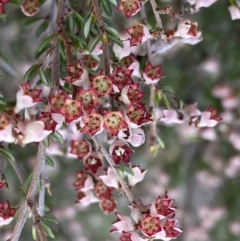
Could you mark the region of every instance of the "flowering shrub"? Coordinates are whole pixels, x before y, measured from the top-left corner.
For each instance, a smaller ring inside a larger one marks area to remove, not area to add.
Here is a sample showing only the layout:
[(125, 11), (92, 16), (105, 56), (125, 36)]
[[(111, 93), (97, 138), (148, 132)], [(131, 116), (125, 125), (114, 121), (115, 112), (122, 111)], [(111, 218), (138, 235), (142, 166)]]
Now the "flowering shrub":
[[(177, 96), (165, 79), (167, 75), (158, 57), (187, 45), (196, 45), (205, 39), (197, 22), (190, 21), (190, 15), (214, 4), (218, 0), (188, 0), (178, 9), (158, 3), (154, 0), (97, 0), (77, 2), (60, 0), (52, 5), (54, 13), (39, 18), (34, 16), (43, 8), (41, 1), (24, 0), (21, 4), (22, 13), (29, 17), (28, 25), (43, 19), (35, 34), (39, 38), (48, 29), (48, 37), (41, 43), (36, 55), (39, 63), (30, 67), (24, 77), (25, 83), (20, 84), (14, 103), (10, 103), (0, 96), (0, 192), (8, 186), (7, 179), (4, 174), (4, 164), (9, 160), (19, 178), (24, 196), (24, 201), (19, 212), (18, 220), (8, 240), (18, 241), (30, 212), (33, 221), (32, 228), (33, 240), (44, 240), (55, 237), (47, 221), (58, 222), (53, 216), (46, 215), (45, 188), (51, 197), (50, 184), (47, 175), (47, 166), (55, 166), (51, 156), (57, 155), (77, 159), (81, 162), (80, 169), (71, 174), (77, 176), (71, 182), (76, 191), (77, 200), (74, 202), (82, 208), (86, 208), (93, 203), (98, 203), (104, 214), (113, 214), (117, 218), (109, 229), (110, 233), (119, 233), (119, 241), (163, 240), (177, 239), (184, 231), (177, 223), (182, 207), (178, 209), (172, 205), (174, 201), (178, 205), (179, 199), (174, 200), (167, 190), (159, 189), (158, 196), (145, 206), (143, 197), (138, 199), (133, 194), (137, 184), (150, 177), (151, 170), (144, 170), (139, 163), (135, 165), (132, 161), (139, 147), (143, 145), (149, 155), (155, 158), (164, 146), (164, 136), (160, 135), (159, 126), (179, 125), (187, 131), (199, 132), (203, 139), (214, 140), (215, 132), (212, 128), (225, 121), (224, 117), (210, 102), (201, 110), (194, 104), (185, 104)], [(25, 149), (28, 144), (38, 148), (32, 172), (25, 179), (19, 166), (19, 160), (15, 159), (13, 149), (18, 145)], [(221, 99), (226, 108), (236, 108), (238, 104), (234, 91), (226, 86), (217, 86), (213, 91), (214, 96)], [(0, 227), (11, 222), (18, 208), (11, 208), (8, 200), (0, 204)], [(226, 170), (226, 175), (236, 176), (237, 172), (234, 167), (238, 168), (239, 156), (235, 156)], [(113, 21), (113, 9), (121, 12), (126, 23), (122, 29)], [(240, 148), (238, 143), (239, 133), (229, 129), (229, 140), (238, 151)], [(239, 1), (232, 1), (229, 11), (233, 20), (238, 19)], [(123, 194), (129, 205), (128, 213), (124, 215), (119, 202), (119, 194)], [(8, 1), (0, 1), (0, 14), (5, 14), (5, 5)], [(205, 175), (210, 180), (207, 172), (200, 172), (196, 177), (203, 181)], [(164, 22), (162, 18), (173, 19), (171, 26)], [(148, 18), (147, 11), (153, 12), (154, 20)], [(213, 179), (211, 185), (218, 183)]]

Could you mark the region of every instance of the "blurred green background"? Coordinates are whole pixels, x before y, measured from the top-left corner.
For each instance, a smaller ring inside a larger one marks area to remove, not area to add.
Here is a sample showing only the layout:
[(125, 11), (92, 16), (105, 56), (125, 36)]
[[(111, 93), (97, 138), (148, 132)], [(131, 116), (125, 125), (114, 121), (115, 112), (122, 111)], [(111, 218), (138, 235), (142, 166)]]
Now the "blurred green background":
[[(165, 149), (160, 149), (157, 156), (153, 157), (149, 154), (147, 145), (137, 148), (131, 162), (140, 166), (148, 171), (143, 182), (136, 185), (133, 191), (135, 198), (141, 198), (145, 204), (153, 202), (157, 196), (162, 195), (167, 189), (170, 197), (175, 199), (174, 206), (178, 206), (177, 217), (179, 221), (178, 226), (184, 231), (176, 241), (240, 241), (240, 143), (239, 93), (240, 87), (240, 20), (232, 21), (228, 9), (230, 2), (218, 0), (215, 4), (192, 15), (186, 15), (183, 19), (190, 19), (197, 22), (204, 39), (196, 45), (182, 45), (177, 47), (161, 56), (162, 71), (166, 77), (161, 80), (163, 84), (173, 87), (177, 97), (187, 104), (198, 103), (199, 109), (203, 111), (210, 105), (218, 109), (223, 120), (215, 129), (197, 129), (186, 124), (175, 126), (158, 125), (158, 130), (165, 145)], [(76, 200), (76, 193), (72, 184), (75, 179), (75, 173), (81, 169), (82, 165), (79, 161), (61, 157), (54, 158), (55, 168), (48, 167), (48, 175), (51, 185), (52, 198), (47, 194), (46, 205), (51, 209), (48, 213), (58, 218), (59, 224), (50, 225), (58, 241), (86, 241), (100, 240), (109, 241), (118, 240), (118, 235), (110, 235), (111, 223), (116, 219), (114, 215), (104, 215), (97, 204), (93, 204), (85, 208), (80, 208), (78, 204), (73, 204)], [(19, 8), (10, 3), (5, 8), (7, 15), (6, 21), (0, 20), (0, 90), (6, 99), (13, 101), (19, 84), (23, 82), (24, 73), (35, 63), (34, 54), (42, 40), (50, 34), (48, 29), (38, 40), (34, 34), (40, 23), (25, 27), (26, 18)], [(4, 171), (10, 188), (0, 191), (0, 201), (9, 200), (12, 205), (21, 205), (24, 199), (19, 188), (20, 184), (10, 164), (6, 163)], [(29, 145), (24, 148), (18, 146), (14, 147), (14, 154), (26, 178), (33, 168), (37, 148), (33, 145)], [(0, 241), (7, 240), (16, 222), (19, 210), (12, 223), (0, 229)], [(119, 213), (129, 214), (127, 199), (115, 193), (114, 196), (118, 199)], [(19, 241), (32, 241), (31, 230), (31, 220), (29, 218)], [(228, 97), (218, 98), (212, 93), (220, 85), (232, 92)], [(124, 24), (125, 17), (120, 13), (114, 11), (113, 24)], [(180, 5), (178, 1), (159, 1), (159, 6), (170, 5), (177, 11)], [(46, 16), (51, 3), (46, 2), (37, 16)], [(163, 23), (166, 29), (171, 25), (177, 26), (169, 17), (163, 17)], [(147, 6), (147, 16), (153, 17), (150, 7)]]

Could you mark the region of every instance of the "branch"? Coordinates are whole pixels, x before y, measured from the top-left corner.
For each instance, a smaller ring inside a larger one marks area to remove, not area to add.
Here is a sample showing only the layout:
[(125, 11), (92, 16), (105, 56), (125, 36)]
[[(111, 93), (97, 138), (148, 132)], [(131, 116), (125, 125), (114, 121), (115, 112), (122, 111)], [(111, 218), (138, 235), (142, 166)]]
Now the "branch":
[[(39, 144), (36, 160), (36, 163), (28, 192), (27, 194), (26, 201), (23, 205), (23, 207), (15, 227), (11, 236), (10, 241), (18, 241), (23, 228), (27, 218), (29, 211), (28, 204), (35, 203), (35, 197), (37, 190), (37, 185), (41, 172), (42, 168), (41, 168), (44, 162), (45, 158), (45, 151), (46, 149), (43, 143)], [(56, 94), (58, 90), (60, 74), (59, 50), (58, 47), (58, 36), (56, 36), (53, 43), (52, 67), (52, 81), (50, 91), (50, 97)], [(58, 33), (58, 23), (62, 20), (64, 0), (58, 0), (58, 8), (56, 24), (55, 32)], [(46, 240), (44, 232), (42, 230), (41, 223), (37, 227), (38, 236), (40, 239), (42, 241)], [(50, 108), (49, 103), (46, 108), (47, 112)], [(33, 208), (33, 219), (35, 210)], [(35, 221), (38, 219), (35, 215)]]
[(155, 0), (149, 0), (153, 10), (154, 15), (157, 25), (157, 27), (161, 30), (163, 30), (163, 27), (161, 19), (158, 13), (158, 10), (159, 8), (156, 3)]
[[(127, 184), (119, 175), (115, 167), (114, 168), (114, 163), (111, 157), (108, 152), (107, 152), (105, 148), (99, 141), (97, 137), (93, 137), (93, 140), (97, 148), (98, 149), (99, 149), (101, 153), (105, 158), (109, 164), (113, 171), (115, 176), (116, 176), (124, 192), (131, 204), (135, 204), (135, 200), (132, 193), (129, 188)], [(142, 215), (138, 208), (138, 214), (140, 220)]]
[[(99, 26), (101, 32), (103, 36), (107, 36), (106, 35), (105, 25), (102, 17), (102, 13), (101, 9), (99, 5), (99, 0), (92, 0), (92, 4), (93, 4), (94, 11), (96, 15), (97, 22)], [(109, 48), (108, 43), (103, 40), (103, 44), (102, 49), (103, 49), (104, 67), (105, 73), (108, 77), (110, 74), (110, 63), (109, 52)]]
[(2, 155), (0, 155), (0, 178), (1, 178), (3, 174), (3, 170), (5, 161), (5, 157)]

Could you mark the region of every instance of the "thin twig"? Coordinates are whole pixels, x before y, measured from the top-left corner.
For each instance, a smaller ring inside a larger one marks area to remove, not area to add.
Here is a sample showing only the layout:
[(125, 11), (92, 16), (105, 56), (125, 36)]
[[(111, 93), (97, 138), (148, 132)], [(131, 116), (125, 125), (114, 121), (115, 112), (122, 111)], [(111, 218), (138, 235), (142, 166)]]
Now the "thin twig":
[(0, 154), (0, 179), (2, 177), (5, 160), (5, 157), (4, 156)]

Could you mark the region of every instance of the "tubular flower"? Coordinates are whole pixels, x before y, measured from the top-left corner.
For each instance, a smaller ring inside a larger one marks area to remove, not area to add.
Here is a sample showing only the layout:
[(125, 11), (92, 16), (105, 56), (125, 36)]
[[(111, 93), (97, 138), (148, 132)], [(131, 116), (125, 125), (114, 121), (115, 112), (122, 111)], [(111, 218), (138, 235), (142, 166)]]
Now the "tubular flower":
[(14, 108), (15, 113), (17, 113), (21, 111), (22, 109), (27, 108), (33, 107), (34, 105), (43, 101), (40, 97), (42, 90), (38, 89), (31, 89), (30, 85), (30, 81), (28, 81), (24, 84), (21, 84), (20, 86), (20, 90), (18, 91), (16, 96), (17, 100), (15, 110)]
[(161, 71), (161, 67), (162, 69), (161, 65), (156, 66), (152, 66), (151, 63), (148, 63), (143, 71), (143, 77), (145, 81), (145, 84), (154, 84), (158, 83), (159, 80), (164, 77), (163, 73)]
[(52, 113), (48, 112), (44, 112), (40, 113), (43, 114), (37, 119), (43, 122), (45, 127), (45, 131), (46, 130), (54, 132), (58, 123), (54, 120), (52, 118)]
[(130, 36), (130, 47), (135, 46), (144, 42), (151, 37), (149, 33), (149, 32), (148, 28), (141, 24), (136, 21), (134, 21), (134, 25), (126, 30), (126, 31)]
[(141, 221), (139, 227), (143, 234), (150, 238), (156, 236), (162, 229), (160, 223), (160, 218), (158, 217), (152, 217), (149, 215), (145, 215), (145, 216)]
[(0, 0), (0, 14), (4, 14), (5, 13), (4, 8), (4, 6), (2, 6), (10, 1), (8, 0)]
[(95, 152), (92, 153), (84, 158), (84, 167), (86, 171), (90, 169), (93, 173), (97, 173), (98, 169), (102, 166), (102, 162), (100, 158), (98, 157), (97, 153), (93, 153)]
[(76, 141), (72, 140), (70, 145), (71, 147), (70, 153), (77, 155), (79, 159), (81, 159), (86, 156), (92, 151), (92, 147), (90, 143), (86, 140), (80, 140)]
[(122, 241), (145, 241), (145, 239), (141, 238), (138, 233), (134, 232), (127, 232), (123, 231), (122, 234), (122, 235), (119, 239)]
[(16, 208), (11, 208), (10, 205), (9, 201), (4, 201), (6, 202), (0, 203), (0, 227), (4, 225), (7, 225), (12, 221), (15, 214), (18, 209), (18, 207)]
[(4, 113), (0, 113), (0, 141), (4, 141), (8, 143), (13, 143), (15, 140), (12, 129), (13, 129), (13, 126), (10, 119), (7, 114), (3, 112)]
[(136, 128), (141, 126), (152, 121), (153, 121), (152, 116), (151, 114), (147, 112), (145, 105), (142, 102), (138, 103), (134, 102), (128, 108), (126, 112), (126, 120), (128, 124), (131, 128)]
[(121, 215), (120, 213), (116, 212), (115, 215), (117, 216), (117, 220), (116, 221), (112, 223), (113, 229), (110, 230), (110, 233), (114, 232), (118, 232), (121, 233), (125, 231), (126, 232), (130, 231), (134, 231), (135, 229), (135, 228), (132, 222), (131, 218), (130, 218), (127, 216)]
[(100, 198), (100, 207), (106, 214), (115, 212), (117, 207), (116, 202), (113, 197), (109, 197), (111, 198)]
[(134, 152), (125, 141), (117, 140), (110, 146), (109, 151), (112, 158), (116, 165), (122, 160), (123, 162), (128, 163), (130, 162), (130, 155), (134, 153)]
[(109, 187), (115, 187), (113, 188), (117, 189), (119, 188), (119, 184), (118, 180), (113, 171), (112, 168), (108, 167), (107, 174), (108, 175), (102, 175), (98, 177)]
[(147, 171), (148, 170), (143, 170), (139, 168), (141, 167), (137, 166), (135, 166), (131, 168), (134, 174), (135, 175), (126, 174), (128, 178), (128, 184), (130, 187), (134, 187), (137, 183), (142, 181), (143, 180), (145, 175)]
[(217, 125), (222, 119), (221, 117), (217, 116), (218, 115), (218, 111), (210, 106), (200, 115), (198, 116), (192, 116), (191, 115), (189, 124), (191, 125), (194, 124), (196, 128), (197, 127), (213, 127)]
[(98, 74), (98, 75), (93, 78), (91, 82), (91, 86), (96, 92), (99, 97), (105, 96), (111, 94), (113, 91), (112, 87), (113, 83), (113, 79), (101, 73)]
[(127, 125), (125, 121), (124, 120), (123, 115), (121, 111), (114, 111), (107, 113), (104, 117), (104, 123), (103, 127), (110, 133), (114, 136), (116, 136), (118, 135), (119, 131), (127, 127)]
[(87, 83), (89, 79), (89, 78), (87, 70), (82, 67), (80, 62), (79, 60), (76, 66), (71, 65), (67, 65), (67, 68), (68, 76), (64, 77), (63, 80), (77, 86), (80, 86)]
[(127, 18), (129, 18), (134, 15), (139, 11), (140, 11), (140, 4), (138, 0), (122, 0), (120, 4), (117, 9), (118, 10), (124, 13)]
[(165, 238), (162, 239), (167, 241), (168, 241), (168, 240), (177, 238), (181, 233), (183, 231), (180, 229), (175, 227), (177, 223), (177, 220), (173, 219), (166, 219), (163, 224), (162, 226), (164, 231), (165, 231)]
[(64, 106), (65, 102), (68, 97), (66, 93), (64, 92), (60, 92), (60, 93), (52, 97), (51, 96), (49, 100), (51, 107), (51, 112), (54, 113), (59, 113), (60, 109), (62, 109)]
[(113, 188), (107, 186), (107, 184), (106, 186), (102, 180), (98, 181), (94, 186), (94, 190), (96, 195), (100, 198), (110, 198), (112, 194)]
[(77, 190), (86, 191), (93, 188), (93, 181), (91, 176), (85, 172), (83, 171), (79, 172), (77, 172), (77, 179), (73, 184), (73, 186), (77, 189), (75, 190), (79, 191)]
[(81, 132), (91, 134), (89, 135), (93, 136), (99, 133), (103, 130), (103, 119), (102, 115), (101, 115), (97, 113), (93, 110), (89, 115), (84, 115), (82, 121), (81, 125), (83, 125), (83, 129), (82, 127)]
[(99, 63), (92, 55), (88, 54), (85, 54), (87, 55), (83, 55), (83, 66), (90, 69), (94, 70), (98, 70), (97, 69), (99, 65)]
[(122, 89), (121, 93), (121, 97), (120, 95), (119, 100), (123, 102), (124, 104), (129, 105), (133, 102), (140, 102), (143, 98), (145, 96), (144, 92), (140, 91), (139, 88), (139, 83), (135, 84), (127, 85)]
[(91, 204), (92, 203), (94, 203), (99, 201), (98, 198), (94, 196), (94, 194), (92, 190), (87, 190), (89, 191), (79, 191), (77, 194), (77, 196), (78, 200), (74, 203), (79, 203), (85, 206), (87, 206)]
[(22, 12), (27, 16), (31, 17), (38, 13), (39, 11), (39, 0), (24, 0), (21, 6)]
[(131, 69), (127, 69), (119, 67), (115, 68), (112, 75), (113, 79), (113, 83), (117, 86), (120, 91), (127, 85), (135, 84), (134, 83), (132, 79), (131, 76), (133, 72), (133, 70)]
[(82, 116), (82, 112), (81, 103), (80, 101), (69, 99), (71, 98), (66, 98), (63, 107), (58, 112), (64, 116), (67, 123), (71, 122), (75, 120), (76, 120)]
[(90, 89), (86, 90), (79, 89), (77, 92), (77, 94), (76, 99), (80, 101), (84, 110), (88, 112), (89, 112), (94, 109), (95, 106), (99, 104), (99, 99), (97, 94), (95, 90), (94, 89)]

